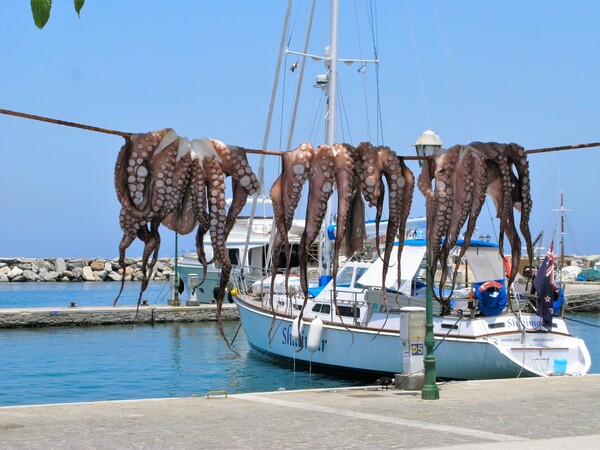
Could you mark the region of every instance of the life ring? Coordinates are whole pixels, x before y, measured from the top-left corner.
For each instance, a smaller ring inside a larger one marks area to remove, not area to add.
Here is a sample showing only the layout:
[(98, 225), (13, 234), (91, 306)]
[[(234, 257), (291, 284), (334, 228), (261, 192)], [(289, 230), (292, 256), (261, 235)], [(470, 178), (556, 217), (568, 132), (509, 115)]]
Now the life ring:
[(492, 291), (498, 291), (502, 289), (503, 285), (500, 283), (496, 281), (488, 281), (483, 284), (479, 287), (479, 291), (481, 292)]

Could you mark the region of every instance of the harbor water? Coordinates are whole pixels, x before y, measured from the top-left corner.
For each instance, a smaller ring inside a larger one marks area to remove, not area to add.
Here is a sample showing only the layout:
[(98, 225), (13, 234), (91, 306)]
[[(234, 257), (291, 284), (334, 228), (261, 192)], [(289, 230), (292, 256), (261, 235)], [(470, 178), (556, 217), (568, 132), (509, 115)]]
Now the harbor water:
[[(224, 323), (225, 332), (240, 357), (227, 348), (220, 336), (215, 323), (172, 324), (121, 326), (24, 328), (0, 330), (0, 406), (192, 396), (202, 396), (211, 391), (223, 390), (230, 394), (264, 391), (352, 386), (375, 383), (374, 379), (321, 373), (275, 360), (250, 348), (238, 321)], [(119, 289), (119, 283), (1, 283), (0, 288), (0, 308), (67, 306), (74, 300), (78, 306), (110, 306)], [(600, 373), (600, 316), (595, 314), (573, 314), (568, 316), (568, 325), (573, 335), (584, 338), (592, 356), (592, 373)], [(150, 304), (166, 304), (170, 294), (164, 283), (151, 283), (143, 298)], [(139, 291), (139, 283), (128, 283), (119, 304), (135, 304)]]

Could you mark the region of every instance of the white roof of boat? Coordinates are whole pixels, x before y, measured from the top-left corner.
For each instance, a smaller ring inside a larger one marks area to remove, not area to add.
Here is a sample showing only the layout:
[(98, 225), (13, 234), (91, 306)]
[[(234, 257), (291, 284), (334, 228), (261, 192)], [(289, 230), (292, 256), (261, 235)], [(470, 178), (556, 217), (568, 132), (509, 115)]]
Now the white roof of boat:
[[(405, 246), (402, 252), (401, 261), (401, 274), (402, 278), (399, 290), (398, 288), (397, 275), (397, 261), (398, 247), (394, 246), (391, 253), (389, 270), (386, 276), (385, 283), (386, 288), (390, 289), (397, 290), (406, 295), (410, 295), (412, 279), (417, 272), (425, 254), (426, 246)], [(383, 261), (379, 256), (357, 282), (365, 286), (382, 287), (382, 277)]]

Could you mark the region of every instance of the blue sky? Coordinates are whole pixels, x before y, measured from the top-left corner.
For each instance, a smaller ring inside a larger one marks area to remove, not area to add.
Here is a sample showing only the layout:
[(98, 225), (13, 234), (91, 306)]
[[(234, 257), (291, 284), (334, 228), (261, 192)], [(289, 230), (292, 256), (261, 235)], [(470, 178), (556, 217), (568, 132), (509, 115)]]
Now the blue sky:
[[(338, 140), (355, 144), (367, 140), (387, 144), (400, 154), (413, 155), (415, 139), (427, 128), (435, 129), (447, 146), (475, 141), (517, 142), (527, 149), (600, 141), (600, 1), (386, 1), (375, 4), (376, 32), (371, 34), (364, 1), (340, 1), (340, 58), (372, 58), (375, 45), (380, 55), (379, 84), (383, 138), (376, 133), (376, 75), (371, 65), (363, 75), (353, 66), (340, 65), (339, 73), (345, 113)], [(14, 110), (128, 132), (141, 132), (170, 127), (188, 138), (213, 137), (238, 146), (261, 148), (285, 11), (286, 1), (180, 0), (176, 2), (137, 0), (87, 0), (79, 19), (70, 1), (55, 1), (49, 22), (43, 30), (35, 28), (27, 1), (3, 2), (0, 18), (0, 108)], [(116, 257), (121, 234), (113, 178), (115, 160), (123, 138), (1, 115), (0, 191), (3, 217), (0, 227), (0, 256), (53, 257)], [(600, 254), (598, 176), (600, 148), (530, 156), (534, 208), (531, 220), (532, 235), (545, 231), (545, 246), (556, 227), (559, 190), (563, 187), (568, 210), (567, 253)], [(317, 74), (326, 72), (321, 63), (308, 62), (293, 146), (310, 139), (315, 145), (324, 141), (319, 114), (320, 91), (311, 87)], [(280, 150), (287, 140), (278, 133), (287, 119), (299, 71), (282, 74), (269, 147)], [(329, 6), (319, 1), (308, 52), (321, 55), (329, 40)], [(303, 49), (309, 2), (293, 5), (289, 49)], [(266, 158), (266, 191), (279, 170), (277, 157)], [(163, 228), (161, 255), (174, 255), (173, 233)], [(478, 231), (494, 235), (488, 211), (483, 210)], [(424, 200), (416, 193), (412, 216), (424, 215)], [(180, 250), (193, 248), (193, 236), (180, 237)], [(135, 243), (127, 254), (139, 257), (142, 247)], [(370, 127), (365, 126), (365, 102), (368, 106)], [(286, 68), (299, 58), (287, 55)], [(257, 170), (258, 158), (250, 161)]]

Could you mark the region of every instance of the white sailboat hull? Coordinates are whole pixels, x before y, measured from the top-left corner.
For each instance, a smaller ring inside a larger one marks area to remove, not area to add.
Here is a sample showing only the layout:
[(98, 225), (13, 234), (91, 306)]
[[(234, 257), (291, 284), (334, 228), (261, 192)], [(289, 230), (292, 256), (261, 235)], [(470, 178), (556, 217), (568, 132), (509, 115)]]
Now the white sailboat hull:
[[(565, 375), (584, 375), (590, 368), (591, 360), (584, 341), (561, 333), (564, 323), (561, 319), (557, 319), (557, 333), (521, 332), (511, 324), (511, 316), (484, 318), (462, 319), (460, 327), (444, 337), (447, 333), (441, 326), (450, 320), (440, 317), (435, 318), (436, 345), (440, 344), (435, 351), (437, 376), (446, 379), (489, 379), (555, 375), (556, 361), (563, 365)], [(243, 300), (234, 296), (248, 342), (253, 348), (276, 357), (303, 362), (338, 370), (387, 374), (405, 373), (403, 365), (403, 342), (398, 331), (390, 331), (393, 325), (382, 332), (377, 328), (349, 327), (325, 322), (315, 351), (311, 352), (306, 346), (311, 322), (305, 323), (302, 329), (303, 347), (300, 351), (298, 343), (292, 336), (293, 317), (278, 315), (269, 336), (273, 316), (258, 303)], [(487, 331), (485, 335), (480, 334), (483, 328), (504, 320), (506, 331), (493, 334)]]

